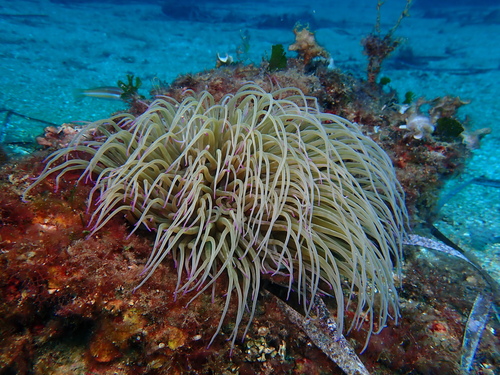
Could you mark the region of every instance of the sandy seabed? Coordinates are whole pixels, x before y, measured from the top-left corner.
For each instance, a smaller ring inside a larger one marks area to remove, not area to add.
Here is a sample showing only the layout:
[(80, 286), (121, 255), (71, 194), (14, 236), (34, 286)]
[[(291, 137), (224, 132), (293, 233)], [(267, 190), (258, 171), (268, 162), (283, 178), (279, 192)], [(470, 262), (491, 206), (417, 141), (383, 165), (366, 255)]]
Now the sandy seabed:
[[(290, 28), (256, 28), (258, 18), (305, 12), (313, 15), (317, 21), (316, 38), (333, 56), (336, 67), (357, 75), (365, 75), (366, 59), (362, 54), (360, 40), (372, 30), (376, 16), (374, 0), (370, 6), (360, 0), (295, 2), (292, 9), (289, 1), (247, 2), (219, 6), (221, 13), (242, 15), (246, 22), (204, 22), (169, 19), (161, 10), (160, 1), (141, 4), (132, 2), (121, 4), (36, 1), (20, 0), (15, 1), (0, 1), (0, 88), (0, 107), (58, 124), (73, 121), (94, 121), (126, 107), (123, 103), (88, 98), (79, 102), (74, 99), (74, 89), (113, 85), (129, 73), (141, 77), (144, 83), (141, 93), (146, 95), (156, 82), (170, 82), (181, 74), (194, 73), (214, 67), (217, 53), (235, 55), (244, 31), (250, 36), (250, 49), (246, 61), (258, 63), (270, 55), (272, 45), (281, 43), (286, 46), (293, 43), (294, 36)], [(409, 90), (428, 99), (449, 94), (472, 102), (461, 109), (461, 118), (469, 117), (473, 129), (491, 127), (492, 133), (484, 138), (480, 149), (475, 150), (464, 172), (458, 178), (448, 182), (443, 195), (453, 191), (461, 184), (477, 176), (500, 181), (500, 124), (498, 120), (500, 89), (500, 50), (497, 37), (500, 33), (500, 17), (484, 20), (494, 8), (436, 8), (430, 13), (417, 6), (411, 12), (411, 17), (404, 20), (396, 35), (406, 40), (399, 52), (386, 61), (382, 74), (391, 78), (391, 85), (402, 95)], [(441, 211), (441, 218), (435, 225), (453, 240), (475, 255), (496, 280), (500, 280), (500, 190), (493, 184), (489, 186), (469, 185), (448, 201)], [(43, 131), (43, 125), (31, 122), (13, 122), (1, 125), (0, 133), (5, 141), (31, 141)], [(401, 12), (405, 1), (387, 1), (382, 10), (382, 31), (390, 29)]]
[[(141, 93), (146, 94), (155, 82), (170, 82), (181, 74), (194, 73), (214, 67), (217, 53), (235, 55), (244, 31), (250, 36), (250, 48), (247, 61), (259, 63), (261, 59), (270, 56), (271, 45), (281, 43), (286, 46), (293, 43), (293, 33), (287, 27), (263, 29), (255, 28), (260, 17), (304, 13), (315, 16), (317, 40), (331, 53), (336, 67), (362, 76), (366, 68), (366, 61), (359, 41), (372, 30), (376, 16), (375, 5), (369, 6), (358, 1), (323, 1), (297, 2), (292, 9), (287, 1), (262, 2), (257, 6), (250, 2), (228, 5), (212, 4), (223, 14), (235, 14), (246, 19), (245, 23), (180, 21), (168, 18), (161, 10), (160, 2), (122, 4), (36, 1), (21, 0), (15, 2), (1, 1), (0, 67), (0, 107), (58, 124), (73, 121), (91, 121), (107, 117), (110, 113), (125, 108), (123, 103), (90, 98), (76, 102), (74, 95), (75, 89), (102, 86), (113, 86), (128, 74), (135, 74), (145, 82)], [(500, 146), (498, 114), (500, 49), (494, 36), (500, 34), (500, 21), (487, 23), (482, 20), (492, 9), (474, 8), (437, 8), (429, 13), (416, 5), (395, 35), (405, 39), (401, 52), (414, 54), (411, 62), (396, 53), (386, 63), (382, 74), (391, 78), (391, 84), (402, 95), (408, 91), (429, 98), (450, 94), (472, 102), (461, 109), (462, 117), (469, 116), (474, 129), (490, 127), (492, 132), (474, 153), (465, 171), (459, 178), (448, 183), (450, 190), (471, 178), (483, 176), (490, 179), (500, 179), (500, 157), (497, 151)], [(442, 208), (443, 221), (436, 223), (447, 235), (475, 254), (496, 279), (500, 279), (500, 191), (498, 187), (469, 185)], [(43, 130), (44, 124), (19, 124), (11, 123), (0, 129), (5, 140), (30, 141)], [(403, 7), (404, 1), (386, 2), (382, 10), (382, 31), (391, 29)]]

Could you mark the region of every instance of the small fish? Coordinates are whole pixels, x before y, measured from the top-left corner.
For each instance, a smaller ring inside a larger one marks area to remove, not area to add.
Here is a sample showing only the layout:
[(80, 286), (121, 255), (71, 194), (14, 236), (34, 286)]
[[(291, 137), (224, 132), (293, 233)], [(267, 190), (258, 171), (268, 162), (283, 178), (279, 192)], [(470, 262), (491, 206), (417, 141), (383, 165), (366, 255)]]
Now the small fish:
[(121, 88), (117, 87), (95, 87), (97, 88), (83, 89), (79, 89), (75, 90), (74, 95), (76, 100), (81, 100), (86, 97), (90, 97), (111, 100), (122, 100), (122, 94), (125, 92)]

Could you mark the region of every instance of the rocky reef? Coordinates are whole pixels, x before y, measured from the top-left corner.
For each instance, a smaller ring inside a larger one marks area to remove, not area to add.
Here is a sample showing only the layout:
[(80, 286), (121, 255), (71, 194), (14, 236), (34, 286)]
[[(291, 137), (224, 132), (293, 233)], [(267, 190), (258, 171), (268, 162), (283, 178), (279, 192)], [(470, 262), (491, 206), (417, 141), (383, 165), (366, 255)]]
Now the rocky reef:
[[(191, 301), (192, 294), (173, 297), (177, 282), (175, 264), (166, 258), (145, 285), (135, 290), (141, 279), (140, 273), (152, 246), (154, 235), (142, 229), (131, 235), (126, 220), (115, 217), (96, 234), (89, 237), (87, 199), (91, 187), (90, 182), (76, 184), (79, 174), (66, 174), (55, 192), (55, 180), (48, 178), (38, 185), (27, 202), (21, 202), (21, 194), (42, 170), (44, 151), (24, 160), (7, 162), (0, 171), (0, 325), (0, 374), (342, 374), (341, 370), (296, 326), (292, 325), (271, 294), (260, 295), (253, 323), (243, 341), (238, 340), (233, 348), (227, 338), (233, 329), (231, 322), (237, 306), (230, 307), (220, 335), (208, 346), (221, 314), (225, 291), (224, 282), (218, 282), (214, 291)], [(314, 33), (300, 29), (295, 36), (308, 39), (308, 46), (295, 42), (296, 57), (288, 58), (286, 69), (269, 71), (266, 60), (259, 65), (236, 63), (223, 64), (216, 69), (179, 77), (174, 82), (159, 84), (151, 96), (167, 95), (181, 101), (189, 93), (208, 90), (216, 100), (252, 81), (267, 90), (292, 86), (317, 99), (323, 111), (336, 114), (360, 125), (363, 131), (384, 148), (394, 163), (414, 224), (432, 220), (439, 190), (446, 178), (460, 172), (466, 162), (470, 149), (486, 131), (473, 133), (468, 122), (457, 117), (457, 109), (466, 103), (458, 97), (443, 97), (430, 100), (406, 95), (404, 103), (382, 78), (371, 82), (345, 73), (331, 66), (328, 54), (314, 42)], [(486, 284), (467, 264), (408, 247), (401, 282), (401, 318), (372, 337), (367, 349), (359, 356), (367, 368), (373, 374), (460, 374), (460, 351), (465, 324), (476, 295)], [(499, 365), (498, 324), (491, 320), (481, 341), (475, 366), (477, 373), (492, 374)], [(49, 129), (46, 145), (57, 148), (66, 144), (69, 131), (62, 132), (63, 141), (57, 140), (58, 129)], [(367, 332), (359, 330), (346, 335), (352, 346), (358, 351), (363, 347)], [(145, 110), (146, 99), (132, 100), (129, 111), (137, 115)], [(335, 301), (325, 296), (325, 302), (334, 312)], [(353, 316), (355, 312), (347, 310), (346, 317)], [(274, 285), (264, 285), (271, 291)]]

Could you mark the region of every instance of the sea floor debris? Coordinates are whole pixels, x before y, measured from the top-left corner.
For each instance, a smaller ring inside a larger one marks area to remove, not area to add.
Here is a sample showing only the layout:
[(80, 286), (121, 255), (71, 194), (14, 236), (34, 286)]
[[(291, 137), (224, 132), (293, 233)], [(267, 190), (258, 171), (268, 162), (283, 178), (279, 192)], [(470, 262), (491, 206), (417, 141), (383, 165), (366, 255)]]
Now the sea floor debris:
[[(429, 224), (432, 233), (443, 239), (445, 243), (428, 238), (413, 234), (408, 236), (406, 244), (414, 246), (420, 246), (458, 258), (466, 262), (480, 275), (481, 275), (486, 283), (485, 289), (479, 292), (474, 302), (466, 323), (461, 350), (461, 358), (460, 363), (461, 369), (464, 374), (469, 374), (484, 330), (489, 319), (491, 310), (497, 311), (500, 298), (499, 292), (500, 290), (498, 282), (493, 279), (473, 258), (469, 259), (462, 249), (445, 237), (433, 226)], [(497, 323), (500, 322), (497, 315)]]
[[(303, 373), (342, 373), (328, 358), (335, 358), (342, 368), (383, 374), (438, 373), (457, 374), (461, 372), (460, 357), (466, 322), (476, 297), (487, 285), (468, 265), (449, 262), (425, 250), (408, 249), (402, 280), (400, 324), (391, 323), (378, 335), (373, 336), (366, 351), (357, 356), (353, 352), (363, 348), (367, 332), (353, 332), (340, 345), (343, 355), (336, 352), (332, 343), (330, 311), (334, 311), (331, 301), (317, 302), (319, 313), (317, 320), (285, 314), (277, 302), (265, 297), (260, 300), (255, 319), (256, 332), (250, 331), (248, 341), (264, 348), (258, 357), (248, 356), (246, 344), (237, 344), (231, 357), (231, 344), (225, 339), (234, 327), (223, 325), (222, 335), (207, 349), (207, 344), (216, 324), (214, 317), (220, 316), (222, 289), (186, 309), (187, 298), (171, 299), (175, 285), (170, 275), (177, 271), (167, 262), (159, 267), (159, 274), (142, 293), (129, 293), (138, 282), (138, 275), (152, 241), (148, 233), (127, 237), (124, 221), (111, 220), (105, 231), (89, 238), (85, 225), (89, 218), (84, 206), (89, 186), (74, 184), (78, 176), (67, 175), (56, 195), (51, 181), (40, 187), (41, 194), (35, 201), (21, 205), (18, 198), (37, 172), (42, 157), (36, 156), (22, 162), (15, 161), (6, 165), (0, 172), (0, 187), (3, 193), (0, 199), (0, 283), (1, 287), (0, 334), (8, 338), (0, 343), (0, 368), (7, 373), (57, 373), (72, 368), (81, 373), (117, 374), (190, 373), (204, 374)], [(242, 83), (250, 80), (267, 85), (268, 89), (293, 85), (316, 97), (324, 109), (363, 125), (363, 130), (387, 151), (398, 169), (398, 175), (406, 190), (408, 204), (415, 217), (425, 218), (437, 204), (437, 192), (446, 177), (460, 170), (469, 153), (461, 138), (443, 139), (438, 135), (416, 138), (401, 126), (410, 114), (402, 110), (397, 93), (380, 84), (372, 85), (321, 65), (306, 66), (300, 58), (288, 60), (288, 69), (269, 73), (264, 62), (261, 66), (234, 64), (210, 71), (180, 77), (174, 82), (157, 88), (153, 95), (169, 95), (180, 100), (188, 92), (208, 89), (215, 96), (235, 92)], [(470, 363), (471, 354), (465, 354), (462, 366), (484, 374), (493, 374), (500, 364), (497, 321), (484, 319), (481, 313), (469, 321), (486, 322), (482, 339), (477, 345), (477, 361)], [(444, 97), (426, 103), (431, 109), (457, 121), (456, 109), (464, 103), (457, 98)], [(290, 320), (305, 328), (310, 336), (290, 325)], [(140, 112), (143, 107), (132, 104), (130, 112)], [(476, 350), (474, 337), (467, 346)], [(55, 355), (53, 348), (61, 349)]]
[(322, 299), (316, 295), (314, 302), (314, 309), (316, 312), (316, 316), (304, 317), (276, 296), (278, 304), (283, 310), (285, 314), (290, 320), (293, 323), (302, 329), (316, 346), (320, 349), (348, 375), (369, 375), (368, 371), (359, 358), (352, 347), (341, 332), (338, 331), (337, 325), (334, 320), (330, 317), (330, 313)]
[[(158, 268), (158, 275), (139, 293), (131, 293), (153, 240), (146, 232), (127, 238), (124, 222), (116, 219), (98, 236), (87, 239), (85, 223), (88, 219), (85, 199), (90, 187), (83, 185), (75, 189), (73, 184), (78, 176), (69, 176), (63, 181), (59, 192), (55, 193), (53, 182), (49, 181), (40, 187), (42, 194), (34, 201), (20, 205), (20, 197), (41, 161), (39, 156), (24, 162), (9, 163), (0, 170), (0, 241), (2, 250), (0, 254), (0, 334), (7, 338), (0, 343), (0, 367), (7, 373), (25, 372), (56, 373), (71, 367), (81, 369), (74, 373), (119, 374), (187, 373), (210, 374), (249, 374), (270, 371), (286, 374), (311, 373), (341, 374), (342, 372), (305, 333), (291, 322), (273, 298), (261, 297), (248, 339), (270, 351), (283, 354), (248, 357), (246, 344), (238, 341), (230, 357), (231, 345), (226, 339), (232, 329), (231, 325), (222, 327), (223, 334), (207, 350), (207, 345), (220, 316), (221, 298), (203, 298), (186, 310), (187, 296), (174, 301), (171, 297), (176, 284), (170, 275), (176, 271), (168, 261)], [(466, 262), (420, 248), (408, 247), (406, 253), (400, 296), (401, 314), (398, 326), (391, 322), (377, 335), (372, 335), (367, 350), (357, 356), (370, 373), (397, 374), (445, 371), (449, 374), (459, 374), (461, 351), (466, 323), (476, 297), (487, 286), (481, 276)], [(490, 375), (500, 364), (498, 339), (499, 323), (494, 319), (488, 319), (471, 370)], [(367, 333), (353, 331), (345, 337), (357, 353), (363, 348)], [(328, 297), (323, 298), (331, 315), (335, 305)]]

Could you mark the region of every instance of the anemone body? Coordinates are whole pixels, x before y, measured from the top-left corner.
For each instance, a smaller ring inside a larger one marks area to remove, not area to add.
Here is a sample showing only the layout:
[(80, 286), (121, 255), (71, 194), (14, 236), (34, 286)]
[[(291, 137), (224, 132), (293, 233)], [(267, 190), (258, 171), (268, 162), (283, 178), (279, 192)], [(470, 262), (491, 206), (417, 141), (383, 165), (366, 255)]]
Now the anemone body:
[(238, 311), (232, 336), (233, 342), (246, 309), (249, 313), (249, 324), (254, 313), (262, 278), (277, 276), (288, 281), (289, 291), (296, 291), (308, 314), (313, 298), (321, 289), (336, 298), (338, 324), (342, 330), (344, 312), (349, 302), (355, 316), (351, 328), (368, 321), (370, 334), (374, 326), (383, 327), (392, 308), (398, 316), (397, 292), (393, 280), (394, 268), (398, 273), (400, 266), (402, 239), (405, 233), (406, 215), (401, 191), (388, 156), (354, 124), (337, 116), (320, 112), (314, 99), (304, 96), (298, 89), (288, 88), (269, 93), (254, 85), (248, 85), (217, 103), (208, 92), (187, 97), (181, 104), (165, 97), (155, 100), (143, 114), (137, 117), (122, 114), (90, 125), (68, 147), (53, 153), (36, 184), (54, 172), (59, 177), (70, 170), (82, 170), (81, 179), (92, 179), (94, 184), (89, 201), (97, 203), (92, 218), (92, 232), (99, 231), (112, 216), (125, 215), (136, 228), (143, 227), (156, 231), (155, 244), (143, 270), (142, 286), (167, 256), (173, 257), (177, 268), (177, 293), (195, 292), (193, 299), (212, 285), (225, 273), (228, 284), (224, 310), (217, 331), (221, 328), (229, 304), (236, 300)]

